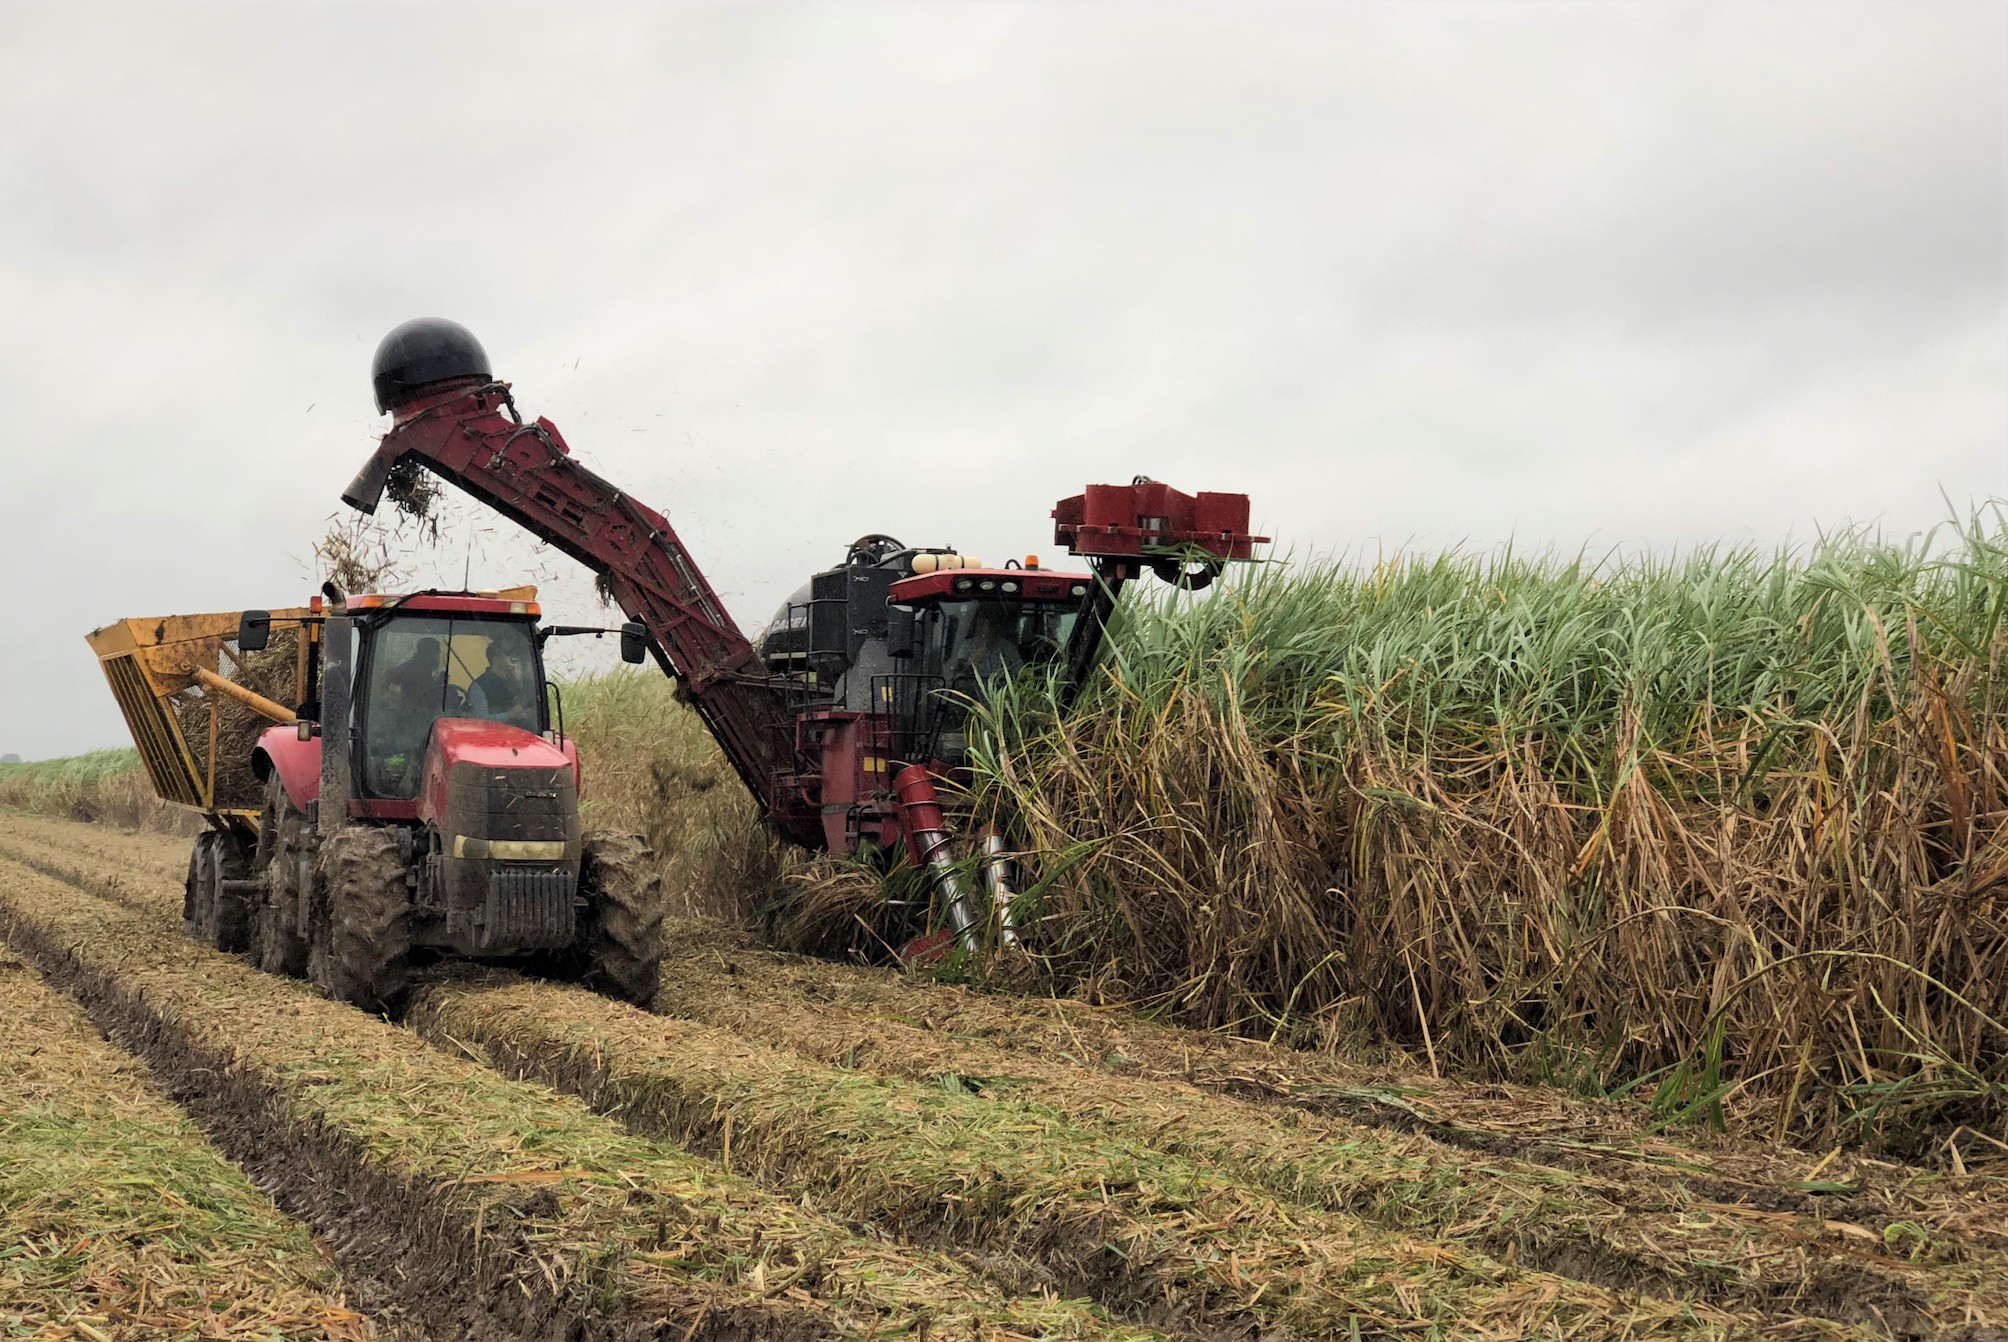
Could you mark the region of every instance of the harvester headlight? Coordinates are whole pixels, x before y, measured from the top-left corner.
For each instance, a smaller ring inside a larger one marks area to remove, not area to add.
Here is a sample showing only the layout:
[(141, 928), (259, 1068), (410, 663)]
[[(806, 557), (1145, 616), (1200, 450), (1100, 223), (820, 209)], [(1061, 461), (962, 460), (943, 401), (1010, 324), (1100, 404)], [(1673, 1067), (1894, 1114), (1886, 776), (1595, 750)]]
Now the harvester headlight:
[(957, 581), (954, 586), (956, 591), (961, 592), (966, 592), (974, 590), (975, 583), (973, 579), (964, 578)]
[(1070, 594), (1074, 597), (1082, 597), (1088, 594), (1088, 587), (1084, 584), (1074, 584), (1070, 589)]
[(1006, 580), (1001, 583), (1001, 591), (1008, 593), (1015, 593), (1019, 591), (1019, 582), (1011, 580)]
[(987, 592), (996, 590), (997, 586), (996, 580), (992, 579), (984, 579), (978, 585), (979, 590)]

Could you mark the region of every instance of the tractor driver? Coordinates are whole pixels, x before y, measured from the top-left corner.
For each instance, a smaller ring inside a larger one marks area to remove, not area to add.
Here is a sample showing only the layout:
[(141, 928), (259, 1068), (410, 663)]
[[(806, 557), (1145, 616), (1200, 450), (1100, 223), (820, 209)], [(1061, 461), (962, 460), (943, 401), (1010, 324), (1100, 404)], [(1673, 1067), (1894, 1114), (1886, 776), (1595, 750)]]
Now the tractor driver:
[(414, 717), (422, 712), (428, 727), (432, 718), (449, 707), (445, 697), (451, 688), (445, 678), (445, 656), (441, 641), (437, 637), (425, 636), (416, 641), (411, 658), (391, 671), (386, 683), (395, 704), (407, 706)]
[(509, 724), (533, 731), (537, 729), (535, 674), (529, 658), (527, 646), (512, 640), (497, 638), (488, 643), (486, 669), (469, 684), (465, 699), (465, 711), (468, 716)]
[(371, 707), (369, 754), (383, 777), (371, 781), (376, 790), (400, 796), (416, 786), (416, 770), (435, 718), (457, 711), (460, 696), (446, 680), (444, 650), (439, 639), (428, 635), (417, 640), (408, 659), (389, 669), (380, 681), (383, 693)]

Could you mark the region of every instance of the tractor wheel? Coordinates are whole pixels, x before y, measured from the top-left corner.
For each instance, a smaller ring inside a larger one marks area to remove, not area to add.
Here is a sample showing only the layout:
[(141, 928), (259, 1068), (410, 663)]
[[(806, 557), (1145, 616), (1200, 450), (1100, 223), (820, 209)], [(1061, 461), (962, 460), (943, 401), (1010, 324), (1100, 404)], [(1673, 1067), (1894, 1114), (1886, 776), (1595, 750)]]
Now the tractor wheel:
[(224, 832), (213, 836), (210, 852), (210, 896), (212, 943), (218, 950), (235, 954), (248, 949), (251, 939), (252, 905), (241, 883), (234, 890), (229, 883), (240, 883), (249, 878), (252, 855), (251, 844), (236, 832)]
[(300, 857), (307, 839), (304, 814), (292, 806), (276, 773), (268, 778), (255, 864), (265, 879), (264, 899), (255, 912), (255, 950), (263, 971), (298, 978), (307, 971), (308, 944), (299, 927), (300, 893), (298, 887)]
[(628, 835), (592, 834), (584, 839), (580, 884), (588, 904), (583, 942), (587, 960), (585, 980), (599, 992), (646, 1007), (657, 994), (665, 940), (661, 883), (650, 848), (640, 838)]
[(209, 854), (214, 832), (206, 831), (195, 839), (190, 855), (184, 886), (184, 896), (182, 916), (185, 934), (194, 940), (206, 942), (209, 936)]
[(313, 981), (332, 996), (374, 1012), (389, 1012), (399, 1005), (407, 986), (412, 934), (412, 911), (405, 869), (393, 832), (383, 827), (358, 825), (345, 827), (321, 844), (319, 868), (326, 891), (326, 914), (315, 922), (310, 968)]

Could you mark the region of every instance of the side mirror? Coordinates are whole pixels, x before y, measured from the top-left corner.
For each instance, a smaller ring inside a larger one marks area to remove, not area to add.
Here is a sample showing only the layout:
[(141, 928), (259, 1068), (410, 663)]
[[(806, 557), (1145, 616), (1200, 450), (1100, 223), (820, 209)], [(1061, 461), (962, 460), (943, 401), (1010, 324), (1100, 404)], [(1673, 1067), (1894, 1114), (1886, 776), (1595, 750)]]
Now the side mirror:
[(623, 624), (620, 630), (620, 656), (624, 663), (639, 665), (645, 663), (647, 656), (646, 630), (640, 623), (630, 621)]
[(259, 610), (242, 612), (236, 640), (239, 650), (245, 652), (263, 651), (268, 645), (270, 639), (271, 617), (269, 611)]

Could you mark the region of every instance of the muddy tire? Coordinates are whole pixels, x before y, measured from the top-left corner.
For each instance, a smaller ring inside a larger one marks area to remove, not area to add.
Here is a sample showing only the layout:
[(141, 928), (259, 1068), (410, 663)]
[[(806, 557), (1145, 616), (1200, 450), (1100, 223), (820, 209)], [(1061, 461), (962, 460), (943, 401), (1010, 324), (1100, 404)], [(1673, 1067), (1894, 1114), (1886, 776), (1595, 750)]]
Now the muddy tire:
[(351, 826), (342, 829), (321, 844), (319, 869), (326, 894), (326, 908), (313, 929), (310, 974), (316, 984), (332, 996), (376, 1013), (397, 1010), (407, 989), (412, 936), (412, 910), (405, 868), (394, 833), (383, 827)]
[(629, 835), (595, 834), (584, 837), (580, 884), (588, 903), (584, 933), (585, 983), (608, 996), (647, 1007), (658, 991), (665, 938), (661, 884), (652, 853), (643, 840)]
[(263, 898), (254, 915), (253, 950), (263, 971), (298, 978), (307, 973), (309, 948), (299, 924), (300, 894), (298, 887), (301, 857), (308, 840), (304, 814), (292, 807), (275, 772), (268, 780), (254, 865), (266, 883)]
[(218, 950), (235, 954), (250, 949), (254, 912), (252, 901), (242, 884), (251, 875), (252, 845), (235, 831), (213, 835), (210, 852), (210, 885), (209, 889), (211, 942)]
[(206, 831), (196, 838), (192, 847), (184, 883), (184, 897), (182, 915), (185, 934), (192, 939), (206, 942), (208, 937), (209, 912), (207, 907), (209, 893), (210, 845), (215, 835)]

